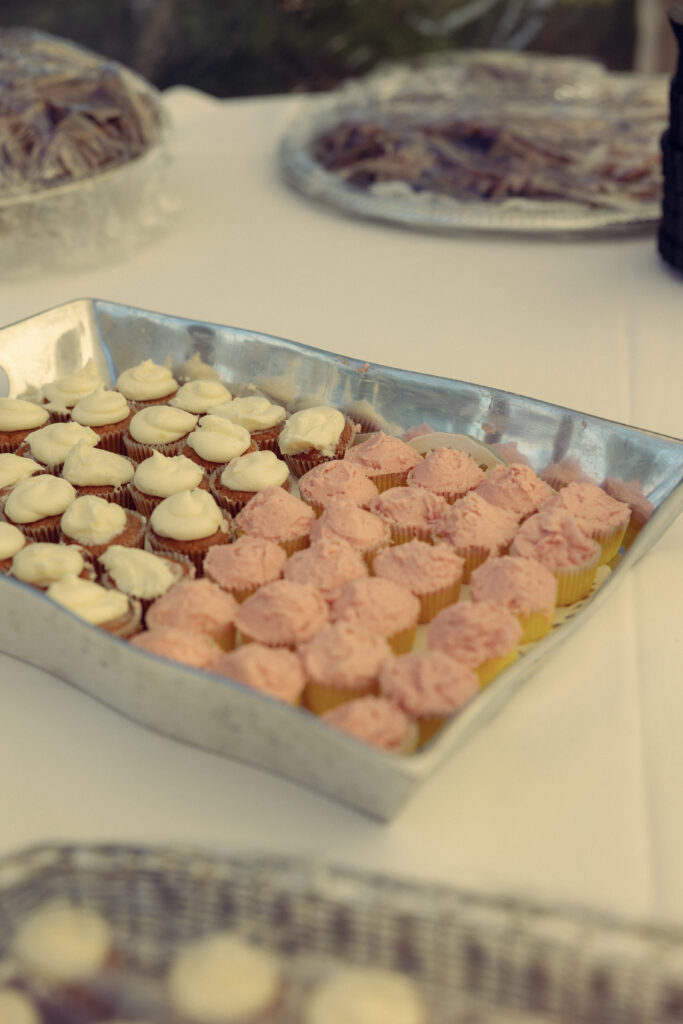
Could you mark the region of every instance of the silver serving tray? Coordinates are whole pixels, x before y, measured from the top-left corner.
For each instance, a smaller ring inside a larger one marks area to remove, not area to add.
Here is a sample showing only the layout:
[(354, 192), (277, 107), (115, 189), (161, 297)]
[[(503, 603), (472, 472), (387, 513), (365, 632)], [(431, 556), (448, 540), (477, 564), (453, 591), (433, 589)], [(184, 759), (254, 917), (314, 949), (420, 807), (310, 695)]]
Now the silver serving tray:
[(376, 751), (333, 729), (306, 712), (282, 704), (208, 672), (187, 668), (138, 650), (77, 618), (30, 587), (8, 577), (0, 578), (0, 650), (61, 677), (138, 722), (167, 735), (287, 776), (381, 819), (390, 819), (426, 778), (507, 701), (552, 650), (570, 635), (609, 595), (628, 569), (652, 546), (683, 508), (683, 442), (539, 401), (481, 386), (370, 364), (251, 331), (162, 315), (98, 300), (83, 299), (65, 304), (0, 330), (0, 394), (18, 395), (76, 369), (91, 357), (108, 380), (114, 381), (121, 370), (147, 357), (178, 367), (197, 354), (229, 383), (254, 384), (292, 408), (314, 402), (359, 410), (398, 431), (426, 420), (436, 429), (468, 435), (486, 442), (516, 442), (536, 470), (571, 455), (578, 458), (586, 472), (600, 481), (607, 475), (639, 480), (656, 511), (617, 567), (582, 606), (575, 606), (562, 624), (541, 641), (528, 646), (517, 662), (482, 692), (420, 752), (406, 759)]
[[(153, 1014), (155, 990), (136, 986), (143, 978), (162, 979), (174, 954), (187, 942), (216, 929), (231, 928), (279, 954), (293, 990), (321, 981), (329, 967), (346, 963), (403, 971), (420, 987), (430, 1006), (430, 1024), (651, 1024), (675, 1024), (680, 1021), (683, 984), (683, 930), (565, 906), (557, 906), (502, 894), (484, 894), (341, 867), (316, 861), (252, 853), (229, 855), (195, 849), (106, 845), (45, 845), (22, 850), (0, 860), (0, 972), (11, 979), (10, 938), (26, 914), (47, 901), (64, 900), (92, 908), (110, 921), (121, 969), (108, 984), (127, 1019), (161, 1019)], [(277, 1020), (282, 1024), (300, 1022), (296, 993)]]

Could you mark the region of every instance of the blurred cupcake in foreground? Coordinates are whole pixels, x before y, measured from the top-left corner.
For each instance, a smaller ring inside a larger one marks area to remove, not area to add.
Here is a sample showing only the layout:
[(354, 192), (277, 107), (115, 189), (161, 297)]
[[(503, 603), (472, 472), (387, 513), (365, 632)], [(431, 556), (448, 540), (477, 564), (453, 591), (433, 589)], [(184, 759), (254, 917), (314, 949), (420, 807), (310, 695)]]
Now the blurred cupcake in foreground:
[(331, 608), (332, 622), (343, 621), (385, 638), (395, 654), (403, 654), (411, 649), (415, 638), (417, 621), (420, 613), (420, 602), (408, 589), (390, 580), (377, 577), (352, 580), (345, 586)]
[(574, 482), (567, 485), (553, 500), (553, 506), (565, 509), (574, 517), (583, 531), (592, 539), (599, 543), (602, 551), (599, 564), (604, 564), (610, 561), (617, 553), (625, 535), (631, 513), (630, 506), (624, 502), (617, 500), (595, 484)]
[(324, 462), (342, 459), (353, 440), (354, 427), (338, 410), (327, 406), (315, 406), (293, 413), (286, 421), (278, 438), (278, 449), (293, 473), (299, 477)]
[(258, 493), (268, 488), (279, 487), (289, 490), (289, 470), (285, 462), (277, 457), (274, 452), (267, 450), (256, 450), (231, 460), (225, 468), (216, 469), (210, 477), (210, 489), (219, 504), (234, 516)]
[(231, 401), (233, 395), (220, 381), (213, 379), (196, 379), (183, 384), (169, 401), (169, 404), (189, 412), (200, 415), (208, 412), (211, 407), (221, 403)]
[(155, 450), (151, 455), (136, 466), (129, 487), (129, 495), (134, 507), (145, 516), (149, 517), (162, 500), (180, 492), (200, 488), (208, 491), (208, 483), (200, 466), (182, 455), (164, 455)]
[[(331, 726), (374, 748), (393, 754), (406, 755), (414, 752), (418, 743), (418, 728), (415, 722), (393, 702), (382, 696), (369, 695), (338, 704), (322, 714), (321, 719)], [(394, 1017), (391, 1024), (395, 1024)]]
[(23, 533), (15, 526), (6, 522), (0, 521), (0, 574), (8, 573), (11, 568), (13, 557), (21, 550), (23, 549), (27, 542)]
[(472, 457), (459, 449), (440, 448), (434, 450), (424, 457), (407, 475), (407, 486), (423, 488), (442, 497), (450, 504), (457, 500), (476, 487), (484, 478), (484, 472)]
[(2, 514), (5, 520), (19, 527), (26, 537), (36, 541), (56, 542), (59, 536), (60, 522), (62, 514), (76, 498), (76, 492), (73, 486), (67, 481), (50, 474), (41, 474), (24, 480), (13, 489), (3, 503)]
[(422, 458), (410, 445), (397, 438), (380, 431), (363, 442), (348, 449), (344, 457), (363, 470), (381, 492), (392, 487), (402, 486), (406, 484), (408, 473), (420, 463)]
[(96, 976), (110, 961), (114, 953), (112, 930), (105, 919), (94, 910), (60, 901), (45, 904), (26, 914), (12, 939), (11, 953), (23, 975), (50, 984), (68, 985), (84, 982)]
[(443, 608), (457, 601), (460, 594), (464, 561), (452, 548), (444, 544), (433, 546), (417, 539), (404, 544), (396, 545), (379, 552), (374, 561), (373, 568), (375, 576), (390, 580), (406, 588), (418, 598), (420, 605), (419, 623), (429, 622)]
[(483, 498), (491, 504), (514, 514), (519, 522), (523, 521), (539, 510), (542, 505), (554, 495), (552, 488), (535, 474), (531, 467), (518, 463), (506, 466), (498, 465), (493, 467), (476, 489), (474, 493)]
[(123, 437), (125, 451), (134, 462), (139, 463), (148, 458), (156, 451), (167, 456), (174, 456), (179, 454), (185, 445), (190, 432), (195, 428), (197, 421), (196, 416), (183, 410), (160, 404), (141, 409), (133, 416)]
[(368, 510), (385, 521), (389, 526), (393, 544), (402, 544), (413, 539), (430, 542), (439, 524), (449, 507), (445, 498), (426, 489), (417, 487), (400, 486), (387, 489), (369, 504)]
[(34, 460), (11, 453), (0, 453), (0, 503), (17, 484), (35, 474), (44, 472), (44, 467), (42, 467)]
[(105, 450), (121, 454), (124, 450), (123, 437), (133, 416), (133, 412), (124, 397), (118, 392), (100, 387), (80, 400), (71, 411), (71, 421), (89, 427), (99, 435), (99, 446)]
[(0, 1020), (5, 1024), (41, 1024), (41, 1018), (35, 1006), (27, 994), (12, 988), (0, 988)]
[(302, 499), (314, 509), (316, 515), (320, 515), (329, 502), (340, 497), (364, 509), (379, 493), (375, 485), (360, 468), (344, 459), (334, 459), (322, 463), (306, 472), (299, 480), (299, 492)]
[(293, 554), (286, 562), (283, 572), (284, 578), (314, 586), (330, 604), (339, 596), (343, 586), (351, 580), (368, 576), (368, 567), (362, 556), (347, 543), (338, 538), (330, 537), (317, 541), (309, 547)]
[(200, 419), (196, 428), (189, 435), (182, 454), (198, 464), (208, 475), (218, 468), (222, 468), (237, 457), (256, 450), (256, 446), (245, 428), (223, 417), (207, 414)]
[(307, 707), (316, 714), (321, 714), (346, 701), (376, 693), (378, 689), (378, 677), (382, 663), (393, 655), (386, 640), (353, 623), (345, 621), (338, 621), (323, 628), (310, 640), (299, 647), (299, 654), (308, 680), (304, 698)]
[(233, 536), (232, 523), (229, 516), (221, 510), (208, 491), (197, 488), (191, 491), (185, 490), (164, 499), (151, 513), (146, 545), (155, 553), (188, 556), (193, 562), (199, 575), (202, 571), (202, 566), (205, 556), (212, 546), (231, 543)]
[(324, 599), (312, 586), (281, 579), (265, 585), (238, 606), (235, 621), (244, 642), (256, 641), (267, 646), (295, 648), (310, 639), (327, 623), (329, 616), (328, 607)]
[(428, 627), (428, 640), (430, 648), (444, 651), (460, 663), (474, 670), (478, 676), (480, 686), (486, 685), (517, 658), (517, 647), (521, 640), (522, 628), (516, 616), (505, 608), (490, 601), (475, 603), (459, 603), (446, 608), (438, 614)]
[(315, 988), (311, 995), (303, 1017), (303, 1024), (393, 1024), (428, 1024), (428, 1013), (425, 1001), (412, 979), (397, 972), (377, 968), (345, 966), (335, 970)]
[(128, 401), (136, 412), (145, 406), (167, 402), (169, 398), (177, 392), (178, 385), (169, 368), (155, 363), (150, 358), (122, 372), (117, 379), (116, 388)]
[(137, 634), (131, 638), (131, 644), (139, 649), (191, 667), (214, 671), (223, 649), (209, 636), (177, 627), (165, 627), (145, 631)]
[(504, 556), (499, 558), (488, 560), (474, 571), (471, 578), (469, 591), (472, 601), (490, 601), (502, 605), (518, 617), (523, 630), (521, 644), (537, 640), (548, 633), (551, 628), (557, 593), (557, 580), (551, 571), (537, 560), (520, 557)]
[(126, 639), (140, 631), (142, 614), (139, 602), (115, 590), (108, 589), (97, 583), (72, 575), (66, 575), (49, 586), (46, 592), (48, 597), (88, 623), (96, 625), (115, 636)]
[(244, 535), (231, 544), (211, 547), (204, 560), (203, 567), (204, 575), (232, 595), (240, 603), (260, 587), (281, 578), (287, 561), (287, 554), (279, 544), (261, 538)]
[(95, 447), (99, 442), (99, 436), (89, 427), (72, 422), (60, 422), (49, 424), (28, 434), (27, 438), (16, 450), (17, 455), (30, 457), (37, 462), (48, 472), (58, 475), (69, 452), (80, 442)]
[(454, 503), (441, 519), (435, 531), (434, 538), (451, 546), (458, 555), (464, 559), (463, 582), (468, 583), (473, 570), (489, 557), (496, 557), (507, 552), (518, 527), (517, 517), (513, 513), (492, 505), (473, 491)]
[(510, 554), (518, 557), (534, 559), (540, 562), (553, 573), (557, 581), (557, 605), (562, 606), (572, 604), (587, 596), (593, 586), (601, 554), (600, 544), (588, 537), (572, 514), (565, 509), (552, 504), (527, 520), (518, 531), (510, 548)]
[(386, 661), (381, 668), (379, 678), (380, 692), (419, 724), (419, 746), (423, 745), (440, 729), (442, 725), (476, 695), (479, 689), (479, 677), (473, 669), (457, 661), (443, 650), (431, 650), (426, 652), (412, 653)]
[(320, 541), (334, 539), (346, 542), (363, 557), (368, 567), (372, 568), (373, 561), (378, 551), (388, 546), (391, 541), (391, 532), (388, 524), (378, 516), (357, 506), (344, 498), (333, 498), (325, 507), (321, 515), (313, 524), (310, 531), (311, 542), (316, 543)]
[(300, 660), (296, 653), (284, 647), (272, 647), (253, 642), (241, 646), (222, 656), (212, 669), (216, 673), (232, 679), (262, 694), (291, 705), (300, 705), (306, 679), (305, 674)]
[(128, 485), (134, 474), (135, 466), (131, 460), (114, 452), (91, 446), (81, 440), (67, 455), (60, 475), (75, 488), (78, 497), (96, 496), (125, 507), (129, 506), (130, 500)]
[(209, 410), (209, 414), (221, 416), (242, 427), (248, 431), (257, 448), (277, 452), (277, 441), (286, 419), (286, 409), (261, 396), (235, 397), (230, 401), (211, 406)]
[(80, 546), (55, 543), (42, 543), (38, 542), (26, 545), (16, 552), (11, 562), (11, 575), (23, 583), (45, 590), (52, 584), (69, 575), (96, 582), (96, 572), (88, 554)]
[(235, 643), (235, 617), (238, 606), (235, 600), (208, 579), (181, 581), (152, 603), (146, 615), (146, 623), (149, 630), (176, 628), (209, 636), (224, 650), (232, 650)]
[(0, 397), (0, 453), (14, 453), (19, 446), (25, 441), (28, 434), (46, 424), (49, 419), (49, 412), (45, 407), (32, 402), (14, 398)]
[(255, 494), (235, 517), (235, 525), (238, 536), (244, 534), (278, 543), (289, 554), (308, 546), (312, 526), (315, 521), (315, 515), (311, 508), (295, 496), (287, 492), (284, 488), (271, 486)]
[(44, 385), (41, 389), (41, 399), (50, 413), (53, 422), (66, 422), (69, 418), (70, 412), (81, 399), (90, 394), (97, 388), (105, 386), (105, 382), (91, 358), (79, 371), (66, 375)]
[(650, 518), (655, 510), (655, 506), (645, 496), (641, 483), (637, 479), (626, 482), (613, 477), (606, 477), (599, 486), (611, 497), (628, 505), (631, 511), (631, 516), (622, 541), (624, 547), (628, 549), (637, 535)]
[(146, 526), (144, 517), (135, 511), (126, 509), (115, 503), (93, 495), (75, 498), (61, 517), (59, 542), (65, 544), (78, 544), (93, 558), (98, 557), (112, 544), (134, 548), (143, 546), (145, 538)]

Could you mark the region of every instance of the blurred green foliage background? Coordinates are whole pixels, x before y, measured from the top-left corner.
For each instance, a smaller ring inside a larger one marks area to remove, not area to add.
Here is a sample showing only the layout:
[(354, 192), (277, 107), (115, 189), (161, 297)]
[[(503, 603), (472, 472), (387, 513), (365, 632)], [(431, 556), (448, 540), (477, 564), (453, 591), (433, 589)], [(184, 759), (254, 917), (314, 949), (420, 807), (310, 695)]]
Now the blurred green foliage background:
[(0, 23), (5, 26), (26, 25), (69, 38), (132, 66), (161, 88), (177, 84), (191, 85), (220, 97), (326, 89), (351, 76), (363, 74), (382, 61), (463, 47), (480, 46), (585, 55), (599, 58), (614, 70), (632, 67), (635, 32), (634, 0), (221, 0), (11, 0), (1, 0)]

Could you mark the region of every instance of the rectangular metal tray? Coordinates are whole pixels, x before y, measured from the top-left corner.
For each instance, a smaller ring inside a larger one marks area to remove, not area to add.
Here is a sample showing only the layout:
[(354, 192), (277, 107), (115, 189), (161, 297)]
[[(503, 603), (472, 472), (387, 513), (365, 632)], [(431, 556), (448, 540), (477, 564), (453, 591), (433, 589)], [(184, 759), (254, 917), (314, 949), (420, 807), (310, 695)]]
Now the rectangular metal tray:
[(228, 382), (253, 383), (292, 409), (316, 401), (344, 409), (360, 407), (396, 431), (427, 420), (435, 429), (470, 435), (486, 442), (516, 442), (536, 469), (569, 456), (577, 457), (586, 471), (600, 481), (607, 475), (639, 480), (656, 510), (618, 566), (588, 600), (543, 640), (527, 647), (517, 661), (482, 692), (420, 752), (406, 759), (376, 751), (330, 728), (311, 715), (255, 693), (227, 679), (178, 665), (138, 650), (77, 618), (30, 587), (8, 577), (0, 578), (0, 650), (61, 677), (138, 722), (169, 736), (279, 773), (384, 820), (389, 820), (428, 777), (532, 675), (541, 660), (566, 638), (604, 601), (627, 570), (654, 544), (683, 507), (683, 442), (539, 401), (481, 386), (365, 363), (259, 333), (153, 313), (103, 301), (84, 299), (65, 304), (0, 330), (0, 394), (18, 395), (94, 360), (107, 379), (114, 381), (121, 370), (149, 357), (177, 368), (197, 353)]

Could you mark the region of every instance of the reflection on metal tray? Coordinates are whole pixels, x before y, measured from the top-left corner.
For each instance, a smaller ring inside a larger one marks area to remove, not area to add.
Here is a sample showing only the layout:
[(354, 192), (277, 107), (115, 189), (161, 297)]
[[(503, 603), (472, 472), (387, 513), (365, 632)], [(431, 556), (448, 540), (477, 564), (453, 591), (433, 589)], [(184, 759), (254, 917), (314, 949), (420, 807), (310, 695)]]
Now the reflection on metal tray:
[(216, 929), (233, 929), (295, 963), (306, 961), (315, 967), (314, 980), (319, 980), (327, 965), (346, 963), (397, 970), (408, 974), (423, 991), (433, 1012), (429, 1024), (650, 1024), (683, 1021), (683, 929), (624, 920), (576, 908), (555, 906), (506, 895), (486, 895), (342, 868), (306, 860), (244, 854), (230, 856), (179, 848), (89, 845), (50, 845), (27, 849), (0, 860), (0, 958), (6, 956), (13, 931), (26, 914), (47, 901), (62, 899), (97, 910), (110, 922), (124, 969), (160, 977), (174, 954), (184, 943)]
[[(0, 650), (52, 672), (144, 725), (192, 744), (272, 770), (383, 819), (391, 818), (411, 794), (530, 677), (542, 659), (573, 632), (610, 593), (626, 571), (657, 540), (683, 507), (683, 442), (487, 387), (365, 363), (251, 331), (161, 315), (97, 300), (81, 300), (60, 306), (0, 331), (0, 368), (8, 376), (8, 394), (15, 395), (77, 369), (91, 357), (109, 381), (123, 369), (149, 357), (177, 368), (197, 354), (228, 382), (253, 383), (291, 408), (324, 402), (400, 430), (427, 420), (435, 428), (491, 442), (514, 442), (536, 470), (567, 457), (577, 457), (586, 472), (599, 481), (608, 475), (638, 481), (656, 510), (618, 566), (590, 599), (544, 639), (532, 645), (419, 753), (405, 759), (371, 749), (298, 709), (284, 705), (210, 673), (184, 667), (139, 650), (85, 623), (32, 588), (6, 577), (0, 580), (0, 589), (12, 588), (0, 625)], [(41, 644), (35, 644), (36, 621), (40, 621)]]

